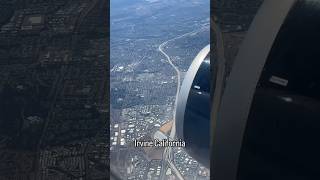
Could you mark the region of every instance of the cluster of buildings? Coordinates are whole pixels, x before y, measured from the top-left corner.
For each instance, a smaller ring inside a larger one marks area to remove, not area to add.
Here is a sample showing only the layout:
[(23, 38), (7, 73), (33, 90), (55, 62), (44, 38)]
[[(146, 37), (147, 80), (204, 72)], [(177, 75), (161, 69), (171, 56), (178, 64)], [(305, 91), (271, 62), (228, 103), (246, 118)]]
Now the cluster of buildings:
[(109, 145), (108, 141), (109, 129), (107, 125), (109, 109), (108, 93), (108, 38), (107, 1), (87, 0), (5, 0), (0, 2), (0, 9), (7, 9), (1, 12), (0, 27), (0, 102), (1, 109), (0, 116), (1, 121), (0, 130), (0, 179), (22, 180), (27, 179), (65, 180), (70, 179), (104, 179), (109, 176), (108, 168), (109, 160)]
[[(177, 179), (175, 174), (167, 164), (166, 160), (163, 157), (164, 147), (136, 147), (134, 143), (135, 140), (144, 141), (153, 141), (155, 137), (159, 137), (159, 129), (167, 132), (160, 134), (168, 134), (168, 131), (164, 130), (168, 120), (172, 119), (173, 108), (171, 103), (166, 106), (155, 105), (151, 106), (144, 105), (134, 106), (130, 108), (126, 108), (114, 113), (118, 113), (115, 119), (111, 119), (110, 130), (110, 150), (111, 166), (119, 173), (122, 178), (127, 179)], [(180, 173), (181, 173), (188, 179), (209, 179), (209, 170), (200, 165), (200, 164), (189, 156), (184, 149), (180, 147), (181, 148), (174, 148), (174, 163), (177, 167)], [(159, 111), (159, 109), (165, 109), (165, 113)]]

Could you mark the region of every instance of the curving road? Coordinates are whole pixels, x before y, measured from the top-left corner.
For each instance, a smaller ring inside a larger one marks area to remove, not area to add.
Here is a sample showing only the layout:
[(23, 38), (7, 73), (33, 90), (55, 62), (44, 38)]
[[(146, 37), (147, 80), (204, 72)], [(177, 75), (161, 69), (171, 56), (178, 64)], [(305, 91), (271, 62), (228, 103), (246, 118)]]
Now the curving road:
[[(203, 27), (199, 29), (199, 30), (186, 33), (176, 37), (168, 40), (159, 45), (158, 50), (166, 57), (167, 61), (172, 67), (175, 71), (177, 75), (177, 85), (176, 96), (173, 111), (173, 123), (169, 137), (171, 139), (175, 139), (176, 133), (176, 127), (175, 129), (176, 123), (176, 109), (178, 101), (178, 97), (181, 85), (181, 77), (180, 72), (177, 66), (174, 65), (170, 57), (169, 56), (163, 49), (168, 43), (175, 40), (186, 36), (191, 34), (199, 32), (205, 28), (207, 27)], [(174, 171), (177, 177), (181, 180), (185, 179), (184, 178), (175, 166), (173, 162), (172, 152), (172, 148), (170, 147), (166, 147), (163, 153), (163, 162), (162, 167), (165, 167), (165, 162), (169, 162), (168, 163), (173, 171)], [(164, 169), (161, 174), (161, 179), (163, 179), (164, 173)]]
[[(173, 139), (175, 136), (175, 118), (176, 120), (175, 113), (178, 100), (178, 96), (180, 89), (181, 84), (180, 83), (181, 77), (179, 69), (174, 65), (170, 57), (164, 52), (163, 47), (169, 42), (178, 38), (173, 38), (175, 39), (171, 39), (159, 45), (158, 49), (166, 58), (168, 62), (174, 69), (177, 75), (177, 86), (175, 102), (173, 110), (173, 122), (170, 133), (170, 139)], [(161, 179), (163, 179), (163, 177), (165, 169), (165, 165), (164, 163), (167, 162), (169, 163), (172, 168), (172, 164), (173, 166), (172, 170), (173, 169), (175, 170), (175, 174), (180, 178), (178, 179), (183, 179), (183, 178), (180, 173), (176, 170), (175, 166), (171, 163), (171, 148), (167, 147), (166, 147), (163, 154), (163, 168), (161, 175)], [(179, 177), (180, 176), (182, 177)]]
[(169, 43), (170, 42), (175, 40), (186, 36), (191, 34), (199, 32), (207, 27), (203, 27), (196, 31), (192, 31), (181, 35), (174, 38), (168, 40), (159, 45), (158, 49), (166, 58), (168, 62), (173, 68), (175, 71), (177, 75), (177, 86), (175, 102), (173, 112), (174, 112), (173, 117), (173, 123), (170, 135), (171, 140), (172, 139), (174, 139), (175, 135), (175, 121), (176, 117), (175, 116), (176, 108), (178, 100), (178, 95), (180, 90), (181, 84), (181, 77), (180, 72), (177, 66), (174, 65), (171, 59), (167, 53), (163, 50), (163, 47)]

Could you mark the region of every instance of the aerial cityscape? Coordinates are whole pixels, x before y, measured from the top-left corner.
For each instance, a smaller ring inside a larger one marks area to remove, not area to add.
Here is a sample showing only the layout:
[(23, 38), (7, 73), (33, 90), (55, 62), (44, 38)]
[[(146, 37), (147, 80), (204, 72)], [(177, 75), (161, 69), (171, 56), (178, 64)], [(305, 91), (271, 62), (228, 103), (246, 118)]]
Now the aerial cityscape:
[(0, 180), (63, 180), (108, 179), (109, 149), (109, 136), (107, 124), (109, 119), (108, 84), (108, 38), (109, 34), (108, 9), (109, 2), (104, 0), (1, 0), (0, 5), (0, 140)]
[[(213, 30), (212, 42), (223, 40), (217, 43), (223, 45), (228, 72), (239, 46), (258, 8), (263, 0), (215, 0), (211, 2), (212, 16), (210, 22), (210, 0), (110, 0), (34, 0), (1, 0), (0, 7), (0, 180), (102, 180), (109, 179), (109, 163), (112, 172), (122, 179), (182, 179), (191, 179), (206, 180), (210, 179), (210, 171), (188, 155), (183, 146), (170, 148), (160, 147), (135, 147), (135, 140), (150, 140), (169, 137), (174, 124), (175, 104), (180, 85), (193, 59), (201, 49), (210, 43), (210, 23), (220, 27)], [(110, 16), (110, 48), (109, 45), (109, 2), (111, 7)], [(213, 57), (217, 49), (213, 49)]]
[(210, 43), (210, 0), (194, 0), (190, 1), (184, 0), (134, 0), (130, 1), (122, 0), (111, 0), (110, 31), (110, 122), (110, 167), (112, 172), (121, 179), (182, 179), (206, 179), (210, 178), (209, 170), (200, 164), (186, 153), (183, 147), (173, 147), (169, 149), (164, 147), (135, 147), (136, 140), (147, 140), (167, 138), (170, 134), (175, 112), (175, 103), (180, 84), (193, 59), (201, 49)]

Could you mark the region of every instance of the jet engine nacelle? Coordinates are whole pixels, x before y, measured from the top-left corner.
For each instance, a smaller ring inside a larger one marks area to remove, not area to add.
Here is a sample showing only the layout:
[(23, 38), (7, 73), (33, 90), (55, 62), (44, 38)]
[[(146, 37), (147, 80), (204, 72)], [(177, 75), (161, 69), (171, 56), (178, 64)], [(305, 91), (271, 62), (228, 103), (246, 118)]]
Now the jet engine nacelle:
[[(320, 73), (318, 69), (320, 65), (320, 2), (315, 0), (265, 0), (254, 20), (240, 48), (218, 103), (211, 101), (210, 94), (213, 81), (215, 74), (210, 72), (209, 46), (203, 49), (194, 60), (187, 73), (180, 90), (176, 115), (176, 129), (178, 137), (186, 140), (186, 148), (190, 155), (207, 167), (211, 166), (211, 177), (216, 180), (245, 180), (268, 179), (276, 180), (297, 179), (320, 179), (319, 167), (320, 157), (320, 145), (319, 141), (320, 133)], [(214, 108), (218, 109), (214, 119), (210, 114)]]
[(209, 156), (210, 156), (209, 148), (210, 140), (210, 80), (210, 44), (200, 51), (193, 61), (186, 74), (183, 81), (178, 98), (177, 110), (176, 115), (176, 131), (178, 138), (183, 139), (186, 143), (186, 149), (188, 153), (202, 164), (208, 167), (210, 160)]

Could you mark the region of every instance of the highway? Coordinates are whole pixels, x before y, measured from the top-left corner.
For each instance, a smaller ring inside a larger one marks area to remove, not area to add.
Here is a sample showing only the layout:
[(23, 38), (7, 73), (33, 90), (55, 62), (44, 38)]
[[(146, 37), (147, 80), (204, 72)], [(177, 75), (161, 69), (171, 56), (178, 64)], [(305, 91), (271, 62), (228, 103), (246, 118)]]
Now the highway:
[[(189, 32), (176, 37), (168, 40), (159, 45), (158, 50), (166, 57), (167, 61), (170, 65), (175, 71), (177, 75), (177, 86), (174, 106), (173, 111), (173, 122), (169, 137), (171, 139), (175, 139), (176, 133), (176, 127), (175, 129), (176, 121), (176, 109), (178, 101), (178, 97), (181, 85), (181, 75), (179, 70), (177, 66), (174, 65), (171, 59), (167, 53), (165, 52), (163, 48), (170, 42), (189, 35), (191, 34), (200, 32), (200, 31), (205, 29), (206, 27), (204, 26), (198, 30)], [(163, 170), (161, 172), (161, 179), (163, 179), (165, 168), (166, 167), (165, 162), (169, 164), (171, 169), (176, 175), (180, 180), (183, 180), (184, 178), (175, 166), (173, 162), (172, 152), (172, 148), (170, 147), (166, 147), (163, 154), (163, 160), (164, 160), (162, 165)]]
[(203, 27), (196, 31), (192, 31), (181, 35), (174, 38), (168, 40), (159, 45), (158, 50), (166, 57), (167, 61), (172, 67), (175, 71), (177, 75), (177, 86), (175, 102), (173, 112), (173, 123), (170, 135), (171, 140), (172, 139), (174, 139), (176, 131), (175, 130), (175, 116), (176, 108), (178, 101), (178, 95), (180, 90), (181, 84), (181, 77), (180, 72), (177, 66), (174, 65), (171, 59), (167, 53), (163, 50), (163, 47), (169, 43), (170, 42), (178, 39), (189, 35), (191, 34), (200, 32), (200, 31), (205, 29), (207, 27)]

